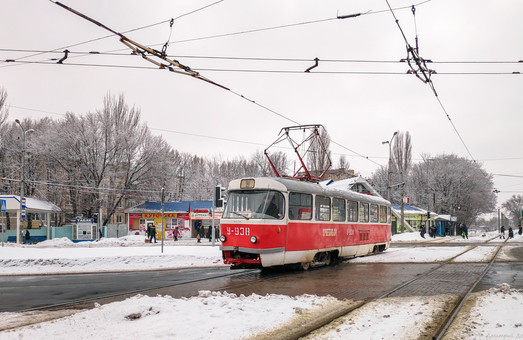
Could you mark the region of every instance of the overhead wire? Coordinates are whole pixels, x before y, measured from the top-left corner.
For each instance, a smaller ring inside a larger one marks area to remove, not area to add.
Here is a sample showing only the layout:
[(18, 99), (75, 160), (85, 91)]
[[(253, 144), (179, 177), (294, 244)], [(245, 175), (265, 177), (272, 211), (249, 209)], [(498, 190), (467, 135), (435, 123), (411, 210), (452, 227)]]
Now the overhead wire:
[[(57, 64), (56, 62), (46, 60), (44, 61), (16, 61), (13, 63), (28, 64), (55, 65), (86, 67), (118, 68), (131, 69), (139, 69), (158, 70), (159, 67), (130, 65), (114, 64), (86, 63), (71, 63)], [(276, 73), (299, 74), (307, 74), (300, 70), (287, 70), (281, 69), (277, 70), (265, 69), (250, 69), (214, 68), (196, 67), (191, 70), (198, 71), (221, 72), (257, 73)], [(408, 75), (410, 74), (403, 71), (320, 71), (309, 72), (315, 74), (334, 74), (371, 75)], [(502, 72), (498, 71), (488, 72), (482, 71), (484, 72), (464, 72), (438, 72), (438, 75), (517, 75), (521, 75), (522, 73), (518, 71), (508, 71)]]
[[(264, 57), (251, 57), (229, 56), (216, 56), (194, 55), (167, 55), (171, 58), (196, 59), (247, 61), (265, 61), (288, 62), (311, 62), (311, 58), (286, 58)], [(430, 63), (435, 64), (518, 64), (523, 65), (523, 60), (451, 60), (445, 60), (439, 61), (435, 60), (431, 60)], [(404, 63), (404, 60), (370, 59), (354, 59), (322, 58), (321, 61), (325, 63), (384, 63), (399, 64)], [(114, 56), (121, 56), (136, 57), (128, 53), (89, 51), (69, 51), (69, 55), (73, 55)], [(49, 51), (29, 49), (18, 49), (0, 48), (0, 52), (12, 52), (53, 53), (62, 55), (64, 51)], [(11, 62), (18, 62), (19, 59), (7, 59)], [(58, 58), (46, 59), (49, 60), (55, 60)]]
[[(210, 39), (229, 36), (252, 33), (278, 29), (318, 23), (350, 17), (365, 15), (369, 15), (387, 12), (388, 8), (384, 10), (370, 11), (366, 13), (359, 13), (346, 16), (339, 16), (332, 18), (321, 19), (289, 24), (268, 27), (257, 29), (228, 33), (217, 35), (187, 39), (179, 41), (168, 41), (168, 43), (177, 43), (193, 41)], [(111, 35), (107, 35), (81, 42), (61, 47), (47, 51), (40, 51), (34, 54), (18, 58), (18, 60), (25, 59), (43, 54), (56, 52), (63, 53), (63, 51), (61, 50), (113, 37), (112, 33)], [(167, 23), (185, 16), (207, 8), (226, 0), (220, 0), (197, 9), (178, 16), (174, 18), (165, 20), (152, 24), (147, 25), (121, 32), (123, 34), (125, 34), (140, 30), (145, 29)], [(408, 6), (394, 8), (394, 10), (401, 10), (409, 8), (411, 7)], [(419, 6), (432, 0), (426, 0), (415, 4)], [(152, 44), (148, 46), (159, 46), (163, 44)], [(6, 65), (0, 66), (1, 67), (15, 66), (12, 64), (10, 65)], [(123, 51), (128, 49), (118, 49), (117, 51)], [(56, 3), (54, 0), (49, 1)]]
[[(425, 62), (419, 55), (418, 47), (415, 51), (409, 43), (403, 30), (388, 0), (385, 0), (395, 21), (406, 44), (408, 53), (408, 57), (407, 60), (410, 60), (411, 55), (419, 68), (419, 70), (423, 75), (423, 79), (417, 74), (417, 70), (415, 70), (411, 67), (417, 77), (426, 83), (428, 83), (432, 90), (439, 104), (452, 126), (469, 155), (475, 163), (475, 159), (469, 149), (458, 130), (457, 129), (450, 116), (440, 99), (432, 81), (430, 78), (431, 71), (426, 68)], [(416, 6), (412, 5), (412, 12), (415, 19), (415, 7)], [(417, 45), (417, 27), (416, 25), (416, 47)]]
[[(155, 23), (142, 26), (128, 30), (122, 32), (122, 34), (130, 33), (141, 30), (146, 29), (167, 23), (173, 22), (173, 21), (183, 17), (197, 12), (215, 5), (226, 0), (220, 0), (207, 5), (203, 6), (199, 8), (180, 15), (174, 18), (169, 19), (160, 21)], [(33, 54), (18, 58), (18, 60), (25, 59), (48, 53), (58, 52), (57, 50), (61, 50), (82, 45), (89, 43), (94, 42), (113, 37), (113, 34), (107, 35), (73, 44), (57, 48), (52, 50), (46, 51), (40, 51)], [(10, 66), (12, 65), (5, 65), (0, 67)], [(50, 0), (51, 2), (56, 3), (56, 1)], [(171, 37), (170, 35), (168, 41), (169, 41)]]

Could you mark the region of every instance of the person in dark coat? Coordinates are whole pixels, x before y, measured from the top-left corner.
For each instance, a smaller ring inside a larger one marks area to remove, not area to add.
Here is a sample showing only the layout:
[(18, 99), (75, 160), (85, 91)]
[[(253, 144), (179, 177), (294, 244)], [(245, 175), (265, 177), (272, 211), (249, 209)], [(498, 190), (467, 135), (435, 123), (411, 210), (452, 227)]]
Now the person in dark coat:
[(505, 239), (505, 233), (504, 235), (505, 231), (505, 227), (503, 226), (502, 225), (501, 230), (500, 239), (503, 239), (501, 238)]
[(151, 228), (151, 242), (152, 244), (152, 239), (154, 239), (154, 243), (157, 243), (156, 236), (156, 229), (154, 225), (152, 225)]
[(263, 202), (258, 208), (256, 212), (257, 213), (268, 215), (272, 217), (277, 219), (281, 219), (282, 217), (279, 210), (278, 206), (275, 202), (275, 198), (266, 197)]
[(207, 239), (208, 237), (210, 243), (212, 240), (212, 226), (211, 224), (208, 228), (207, 235)]
[(436, 238), (437, 230), (435, 226), (433, 224), (430, 228), (432, 232), (432, 237), (435, 238)]
[(419, 229), (421, 237), (425, 239), (425, 229), (423, 225), (419, 227)]
[(25, 237), (25, 242), (23, 243), (28, 243), (29, 245), (30, 241), (30, 234), (29, 230), (26, 230)]
[(512, 227), (509, 227), (508, 236), (509, 238), (513, 238), (514, 236), (513, 230)]
[(468, 238), (468, 229), (466, 225), (467, 224), (463, 224), (463, 238), (469, 239)]
[(522, 235), (523, 231), (522, 229), (523, 229), (521, 225), (519, 228), (518, 234), (521, 235)]
[(195, 227), (197, 242), (198, 243), (202, 242), (201, 241), (201, 228), (203, 228), (201, 223), (199, 220), (197, 223), (196, 221)]

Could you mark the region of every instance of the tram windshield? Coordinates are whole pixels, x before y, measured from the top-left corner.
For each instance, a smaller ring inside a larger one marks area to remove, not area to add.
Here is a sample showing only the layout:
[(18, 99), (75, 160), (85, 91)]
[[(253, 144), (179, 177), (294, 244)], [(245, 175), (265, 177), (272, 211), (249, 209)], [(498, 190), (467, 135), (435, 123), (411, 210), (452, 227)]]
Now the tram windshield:
[(242, 217), (246, 219), (283, 219), (285, 212), (285, 206), (283, 194), (279, 192), (271, 190), (241, 190), (237, 191), (230, 191), (228, 195), (227, 204), (222, 218), (237, 218)]

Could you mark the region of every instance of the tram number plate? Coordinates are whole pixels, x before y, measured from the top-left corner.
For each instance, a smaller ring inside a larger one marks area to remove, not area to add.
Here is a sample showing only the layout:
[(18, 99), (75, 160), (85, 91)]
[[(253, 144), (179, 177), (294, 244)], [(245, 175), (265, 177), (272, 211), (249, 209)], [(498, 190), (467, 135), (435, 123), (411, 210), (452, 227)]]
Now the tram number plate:
[(244, 236), (250, 236), (250, 228), (248, 227), (227, 227), (227, 235)]

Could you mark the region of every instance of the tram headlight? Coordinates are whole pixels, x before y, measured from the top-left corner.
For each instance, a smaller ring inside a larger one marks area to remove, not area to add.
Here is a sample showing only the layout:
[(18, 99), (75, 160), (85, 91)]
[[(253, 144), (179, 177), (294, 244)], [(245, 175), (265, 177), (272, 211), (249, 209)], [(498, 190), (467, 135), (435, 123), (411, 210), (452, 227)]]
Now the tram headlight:
[(253, 244), (257, 243), (257, 237), (255, 236), (251, 236), (250, 240), (252, 244), (253, 242)]
[(222, 234), (220, 237), (220, 241), (223, 242), (227, 241), (226, 240), (226, 236)]

